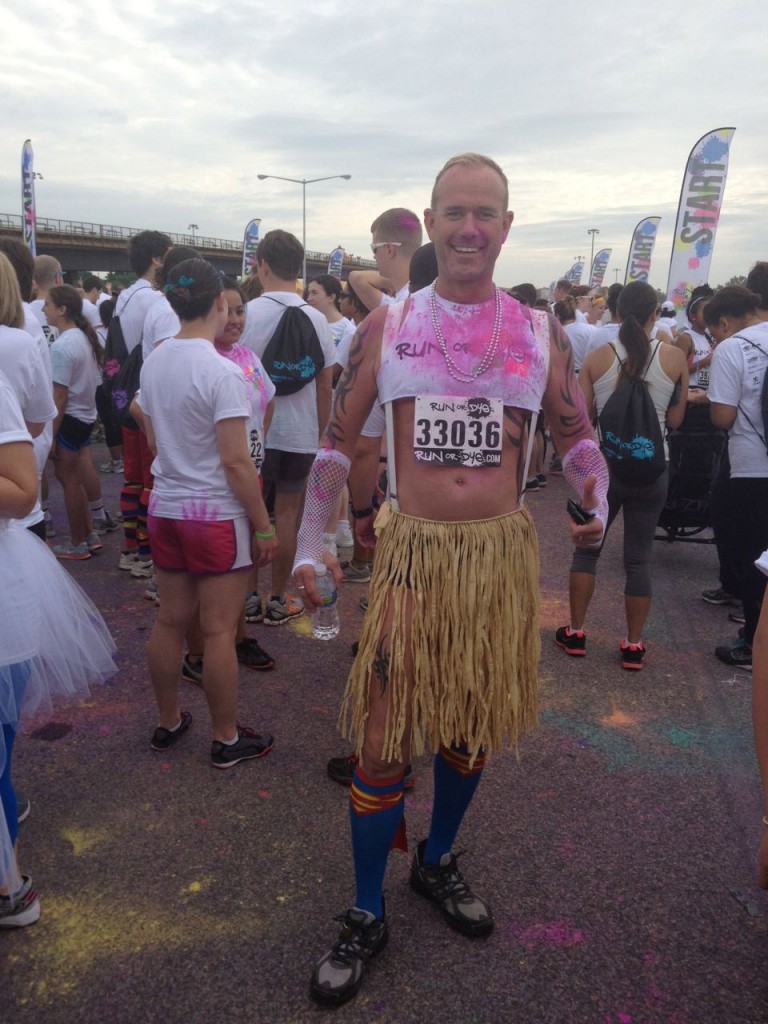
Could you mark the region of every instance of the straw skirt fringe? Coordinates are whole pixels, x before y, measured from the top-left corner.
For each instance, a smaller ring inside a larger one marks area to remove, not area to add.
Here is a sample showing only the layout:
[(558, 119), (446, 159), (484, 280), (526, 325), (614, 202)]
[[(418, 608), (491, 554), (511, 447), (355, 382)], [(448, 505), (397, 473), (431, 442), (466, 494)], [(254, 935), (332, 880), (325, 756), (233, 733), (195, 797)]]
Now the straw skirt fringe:
[(525, 508), (494, 519), (463, 522), (434, 522), (392, 511), (378, 540), (369, 601), (357, 655), (347, 686), (341, 712), (341, 732), (354, 740), (359, 753), (367, 717), (372, 668), (377, 658), (381, 629), (391, 605), (393, 617), (388, 639), (390, 648), (388, 678), (389, 701), (382, 756), (385, 761), (399, 760), (407, 722), (408, 682), (405, 669), (407, 629), (411, 635), (413, 686), (410, 697), (413, 754), (465, 741), (473, 758), (482, 749), (489, 752), (503, 748), (506, 739), (512, 743), (537, 724), (537, 669), (540, 653), (539, 614), (539, 559), (537, 538), (530, 513)]

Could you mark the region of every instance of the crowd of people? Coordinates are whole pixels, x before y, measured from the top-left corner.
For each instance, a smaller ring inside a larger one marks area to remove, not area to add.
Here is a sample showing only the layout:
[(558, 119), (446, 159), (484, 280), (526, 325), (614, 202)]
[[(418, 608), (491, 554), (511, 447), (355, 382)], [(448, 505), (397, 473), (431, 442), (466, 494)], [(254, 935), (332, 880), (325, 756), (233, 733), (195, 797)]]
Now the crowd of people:
[[(211, 722), (211, 765), (220, 770), (267, 755), (275, 742), (269, 731), (241, 724), (238, 714), (239, 664), (260, 672), (275, 669), (275, 659), (247, 631), (247, 624), (281, 627), (321, 606), (315, 567), (323, 562), (336, 581), (365, 585), (365, 617), (340, 712), (351, 751), (328, 760), (329, 777), (348, 787), (356, 892), (338, 936), (311, 972), (311, 993), (323, 1005), (340, 1005), (358, 994), (368, 963), (389, 941), (382, 885), (390, 848), (405, 847), (404, 793), (413, 783), (411, 754), (434, 754), (434, 801), (429, 832), (415, 846), (409, 883), (460, 933), (475, 939), (494, 929), (492, 906), (470, 886), (457, 864), (454, 843), (489, 756), (537, 724), (538, 547), (526, 495), (547, 485), (546, 446), (571, 489), (570, 619), (552, 638), (567, 656), (587, 656), (586, 620), (605, 535), (623, 511), (626, 635), (617, 638), (620, 667), (637, 672), (645, 665), (644, 626), (651, 611), (653, 538), (669, 490), (668, 438), (703, 418), (729, 440), (714, 473), (711, 515), (720, 566), (720, 585), (702, 598), (730, 607), (740, 635), (713, 653), (728, 666), (753, 669), (755, 738), (768, 811), (768, 613), (761, 613), (768, 565), (768, 469), (763, 384), (768, 363), (768, 263), (757, 263), (742, 286), (696, 290), (680, 323), (673, 307), (642, 281), (600, 290), (559, 281), (552, 292), (524, 283), (504, 291), (494, 283), (495, 263), (512, 224), (507, 179), (493, 159), (462, 153), (440, 169), (423, 219), (405, 208), (386, 209), (370, 225), (375, 269), (299, 282), (304, 252), (292, 233), (273, 229), (258, 244), (254, 274), (243, 282), (227, 278), (196, 251), (155, 230), (139, 232), (128, 245), (135, 283), (113, 297), (94, 274), (66, 283), (58, 261), (6, 239), (0, 245), (0, 560), (18, 582), (14, 623), (33, 601), (45, 610), (65, 593), (83, 629), (68, 645), (52, 628), (44, 652), (30, 627), (4, 639), (0, 653), (0, 799), (0, 930), (31, 924), (41, 914), (37, 894), (14, 853), (24, 807), (11, 782), (11, 755), (22, 712), (79, 694), (114, 671), (113, 645), (96, 610), (57, 561), (85, 561), (100, 551), (104, 532), (122, 530), (120, 565), (158, 606), (147, 658), (157, 709), (148, 747), (164, 754), (182, 741), (193, 721), (180, 696), (181, 679), (203, 687)], [(644, 396), (658, 438), (656, 469), (633, 473), (609, 456), (608, 414), (632, 394)], [(110, 455), (100, 472), (123, 474), (119, 512), (105, 509), (90, 443), (98, 426)], [(70, 537), (55, 539), (48, 507), (48, 461), (62, 492)], [(768, 888), (768, 837), (760, 851), (760, 882)]]

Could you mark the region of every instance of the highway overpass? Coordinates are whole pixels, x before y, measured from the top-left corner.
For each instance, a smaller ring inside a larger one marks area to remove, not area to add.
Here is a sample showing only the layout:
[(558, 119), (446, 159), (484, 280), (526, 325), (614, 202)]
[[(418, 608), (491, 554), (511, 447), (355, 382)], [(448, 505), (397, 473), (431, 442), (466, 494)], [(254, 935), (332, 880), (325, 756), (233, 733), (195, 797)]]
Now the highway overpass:
[[(128, 240), (142, 229), (77, 221), (37, 218), (36, 245), (38, 254), (48, 254), (58, 259), (64, 270), (105, 274), (111, 271), (130, 272), (127, 249)], [(193, 246), (219, 269), (230, 275), (240, 276), (242, 263), (242, 242), (209, 237), (198, 234), (182, 234), (167, 232), (174, 244)], [(0, 213), (0, 237), (23, 238), (21, 216)], [(327, 272), (329, 253), (307, 251), (307, 275), (310, 277)], [(345, 278), (350, 269), (376, 269), (376, 263), (369, 258), (349, 256), (345, 259), (342, 274)]]

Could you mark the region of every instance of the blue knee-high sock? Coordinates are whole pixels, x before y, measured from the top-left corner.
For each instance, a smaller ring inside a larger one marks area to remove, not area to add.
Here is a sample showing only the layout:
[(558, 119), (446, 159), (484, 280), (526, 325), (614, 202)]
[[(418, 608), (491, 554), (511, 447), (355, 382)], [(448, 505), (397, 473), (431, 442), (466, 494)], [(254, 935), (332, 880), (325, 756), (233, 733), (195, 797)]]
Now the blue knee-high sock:
[(404, 802), (404, 774), (382, 781), (374, 781), (368, 778), (358, 765), (355, 771), (350, 792), (350, 820), (357, 892), (355, 906), (372, 913), (378, 918), (383, 918), (382, 886), (389, 852), (403, 820)]
[(431, 827), (423, 857), (425, 864), (439, 864), (441, 856), (450, 852), (464, 816), (478, 786), (485, 762), (485, 755), (481, 750), (470, 769), (470, 756), (465, 746), (458, 747), (453, 745), (449, 748), (441, 746), (434, 760), (434, 800)]

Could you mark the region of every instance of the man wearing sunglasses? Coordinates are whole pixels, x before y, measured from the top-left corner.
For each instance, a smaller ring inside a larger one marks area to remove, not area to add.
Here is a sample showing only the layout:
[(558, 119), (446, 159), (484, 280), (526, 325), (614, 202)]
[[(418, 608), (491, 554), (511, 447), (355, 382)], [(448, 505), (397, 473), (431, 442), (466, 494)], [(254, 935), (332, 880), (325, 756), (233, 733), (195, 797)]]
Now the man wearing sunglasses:
[(404, 300), (408, 294), (409, 269), (412, 255), (422, 244), (422, 229), (420, 220), (416, 214), (404, 208), (393, 208), (383, 212), (371, 225), (372, 240), (371, 248), (378, 271), (367, 270), (351, 271), (349, 275), (349, 283), (369, 311), (381, 305)]

